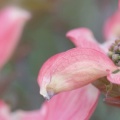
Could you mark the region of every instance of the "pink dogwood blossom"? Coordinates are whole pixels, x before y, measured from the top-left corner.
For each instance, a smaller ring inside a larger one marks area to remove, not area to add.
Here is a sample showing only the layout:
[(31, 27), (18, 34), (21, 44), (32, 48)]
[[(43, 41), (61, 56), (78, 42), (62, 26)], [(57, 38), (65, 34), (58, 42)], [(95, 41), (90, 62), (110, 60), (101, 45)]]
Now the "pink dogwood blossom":
[(30, 13), (19, 8), (10, 6), (5, 8), (0, 11), (0, 69), (4, 66), (7, 61), (8, 61), (16, 47), (19, 41), (20, 36), (22, 32), (24, 25), (26, 22), (30, 17)]
[[(119, 72), (115, 74), (113, 72), (119, 69), (119, 67), (114, 64), (114, 63), (108, 56), (97, 42), (95, 42), (95, 38), (93, 36), (92, 32), (87, 28), (78, 28), (68, 32), (66, 36), (74, 43), (77, 47), (62, 53), (60, 53), (52, 57), (46, 61), (40, 71), (38, 79), (38, 82), (41, 87), (41, 89), (40, 93), (45, 97), (49, 99), (53, 95), (58, 93), (64, 91), (72, 90), (83, 86), (88, 84), (100, 78), (107, 76), (108, 80), (113, 83), (120, 84), (120, 81), (119, 76), (120, 76)], [(112, 23), (112, 27), (114, 30), (114, 27)], [(112, 16), (112, 18), (110, 20), (114, 18)], [(112, 32), (110, 35), (111, 36)]]
[[(44, 96), (45, 98), (49, 99), (54, 95), (59, 93), (76, 89), (80, 88), (83, 89), (83, 86), (89, 85), (93, 82), (101, 78), (107, 77), (105, 78), (111, 83), (118, 84), (119, 86), (120, 82), (120, 76), (119, 61), (115, 62), (116, 58), (118, 61), (120, 57), (118, 52), (116, 57), (116, 51), (114, 56), (113, 54), (112, 59), (107, 55), (108, 50), (112, 42), (113, 44), (115, 40), (119, 38), (120, 32), (120, 19), (119, 21), (120, 15), (120, 9), (118, 9), (113, 16), (106, 21), (104, 28), (104, 33), (107, 40), (107, 42), (103, 44), (99, 44), (95, 39), (91, 31), (87, 28), (80, 28), (74, 29), (70, 31), (66, 34), (67, 38), (68, 38), (75, 44), (76, 48), (71, 49), (67, 51), (57, 54), (48, 59), (43, 65), (39, 73), (38, 79), (38, 83), (40, 87), (40, 94)], [(111, 47), (113, 48), (115, 47), (119, 48), (119, 45), (120, 41), (119, 40)], [(88, 99), (85, 103), (89, 102), (89, 100)], [(85, 95), (83, 94), (81, 93), (81, 95)], [(73, 97), (74, 99), (74, 94)]]

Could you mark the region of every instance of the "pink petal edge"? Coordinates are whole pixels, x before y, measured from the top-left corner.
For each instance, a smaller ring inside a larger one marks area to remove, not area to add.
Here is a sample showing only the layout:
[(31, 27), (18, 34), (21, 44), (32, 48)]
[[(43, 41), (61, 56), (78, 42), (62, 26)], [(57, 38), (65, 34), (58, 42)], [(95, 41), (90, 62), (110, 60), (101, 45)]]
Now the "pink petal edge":
[(99, 47), (99, 45), (95, 39), (92, 32), (87, 28), (75, 28), (77, 29), (70, 30), (66, 35), (67, 39), (68, 38), (74, 43), (76, 47), (87, 48), (95, 49), (102, 52), (104, 51)]

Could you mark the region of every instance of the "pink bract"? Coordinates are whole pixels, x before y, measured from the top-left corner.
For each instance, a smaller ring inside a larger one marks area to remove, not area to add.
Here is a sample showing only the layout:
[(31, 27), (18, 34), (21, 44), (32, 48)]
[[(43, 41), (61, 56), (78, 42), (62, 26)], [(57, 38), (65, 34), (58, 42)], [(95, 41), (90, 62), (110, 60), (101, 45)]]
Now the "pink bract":
[[(94, 111), (95, 108), (98, 100), (99, 92), (96, 88), (91, 85), (87, 85), (86, 87), (80, 88), (76, 90), (71, 91), (62, 93), (59, 94), (54, 97), (50, 101), (46, 101), (42, 106), (42, 108), (37, 110), (31, 111), (23, 111), (19, 110), (15, 112), (11, 112), (11, 114), (6, 104), (2, 104), (2, 106), (0, 106), (0, 117), (5, 117), (4, 115), (8, 115), (6, 116), (10, 118), (9, 119), (5, 118), (6, 119), (0, 119), (1, 120), (77, 120), (79, 119), (84, 120), (88, 120), (91, 116)], [(7, 109), (5, 108), (7, 107)], [(2, 113), (4, 112), (4, 114)], [(84, 103), (86, 104), (83, 104)], [(2, 111), (3, 109), (3, 112)]]
[(66, 34), (66, 37), (72, 41), (76, 47), (87, 48), (95, 49), (102, 52), (104, 51), (97, 45), (99, 44), (95, 39), (93, 33), (87, 28), (77, 28), (75, 29), (74, 29), (70, 31)]
[[(117, 68), (109, 58), (104, 54), (96, 50), (87, 48), (88, 49), (82, 48), (75, 48), (73, 49), (72, 49), (54, 56), (47, 61), (43, 66), (39, 74), (38, 81), (39, 85), (41, 86), (41, 90), (40, 93), (45, 97), (49, 99), (53, 95), (63, 91), (66, 91), (78, 88), (88, 84), (95, 80), (96, 80), (101, 77), (107, 76), (108, 72), (106, 71), (111, 70), (113, 71), (117, 69)], [(42, 79), (42, 83), (41, 81)], [(98, 57), (95, 57), (96, 56)]]
[(120, 10), (119, 10), (115, 12), (111, 18), (106, 21), (104, 28), (104, 33), (106, 40), (108, 40), (112, 39), (113, 40), (120, 37), (120, 33), (119, 35), (120, 31)]
[(0, 11), (0, 69), (4, 66), (7, 61), (8, 61), (16, 47), (19, 41), (21, 34), (22, 33), (25, 22), (30, 18), (30, 13), (26, 11), (16, 7), (10, 6), (5, 8)]
[(113, 61), (106, 54), (109, 47), (112, 42), (120, 36), (117, 35), (120, 35), (120, 31), (119, 30), (117, 31), (119, 34), (116, 34), (113, 32), (116, 27), (116, 23), (118, 27), (119, 25), (120, 27), (120, 15), (119, 8), (116, 13), (110, 18), (109, 18), (105, 24), (105, 34), (107, 39), (109, 39), (106, 43), (102, 44), (102, 45), (95, 41), (95, 39), (92, 32), (87, 28), (80, 28), (74, 29), (70, 31), (66, 34), (67, 38), (68, 38), (75, 44), (76, 48), (67, 51), (56, 55), (47, 60), (42, 67), (39, 73), (38, 79), (38, 83), (40, 86), (40, 93), (45, 97), (49, 99), (50, 98), (55, 94), (59, 93), (60, 92), (71, 90), (81, 87), (90, 83), (98, 79), (106, 76), (109, 81), (116, 84), (120, 84), (120, 73), (114, 74), (114, 70), (115, 71), (120, 68), (119, 67), (115, 65)]
[(1, 100), (0, 101), (0, 120), (10, 120), (10, 110), (8, 106)]
[(103, 33), (107, 41), (108, 40), (113, 40), (120, 37), (120, 0), (118, 0), (118, 10), (106, 21), (104, 26)]

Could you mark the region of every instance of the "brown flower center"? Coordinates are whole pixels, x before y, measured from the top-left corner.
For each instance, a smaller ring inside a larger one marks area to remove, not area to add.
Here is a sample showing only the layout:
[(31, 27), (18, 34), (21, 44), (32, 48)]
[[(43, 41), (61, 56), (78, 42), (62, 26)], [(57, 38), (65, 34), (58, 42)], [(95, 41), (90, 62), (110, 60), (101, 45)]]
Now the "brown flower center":
[(120, 66), (120, 40), (115, 40), (115, 43), (112, 44), (109, 49), (108, 55), (117, 66)]

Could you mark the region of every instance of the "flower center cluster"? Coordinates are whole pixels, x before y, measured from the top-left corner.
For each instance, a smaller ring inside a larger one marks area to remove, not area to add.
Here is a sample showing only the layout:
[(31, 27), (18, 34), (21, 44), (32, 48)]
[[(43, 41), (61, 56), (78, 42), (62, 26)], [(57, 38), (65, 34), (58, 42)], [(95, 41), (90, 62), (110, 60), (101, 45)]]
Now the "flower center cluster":
[(112, 60), (117, 66), (120, 66), (120, 38), (119, 40), (115, 40), (115, 43), (114, 43), (110, 46), (108, 54), (109, 56)]

